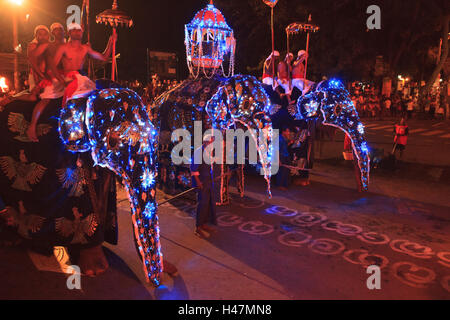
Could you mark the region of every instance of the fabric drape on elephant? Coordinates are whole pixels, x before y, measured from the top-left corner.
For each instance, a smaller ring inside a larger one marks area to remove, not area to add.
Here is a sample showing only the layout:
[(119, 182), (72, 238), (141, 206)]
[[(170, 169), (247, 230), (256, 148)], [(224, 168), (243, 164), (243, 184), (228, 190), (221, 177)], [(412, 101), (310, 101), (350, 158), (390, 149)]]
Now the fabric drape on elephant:
[[(93, 246), (100, 244), (105, 240), (113, 244), (117, 244), (116, 213), (116, 199), (115, 180), (111, 178), (111, 183), (107, 190), (106, 223), (101, 223), (98, 213), (94, 210), (93, 199), (101, 194), (104, 185), (105, 169), (92, 169), (92, 161), (89, 154), (77, 154), (66, 151), (58, 133), (58, 122), (61, 100), (52, 100), (41, 117), (37, 127), (38, 143), (31, 143), (26, 134), (34, 107), (33, 103), (16, 101), (6, 106), (0, 114), (0, 196), (10, 210), (0, 216), (1, 231), (15, 233), (35, 247), (70, 246), (74, 245)], [(89, 189), (96, 190), (94, 198)]]

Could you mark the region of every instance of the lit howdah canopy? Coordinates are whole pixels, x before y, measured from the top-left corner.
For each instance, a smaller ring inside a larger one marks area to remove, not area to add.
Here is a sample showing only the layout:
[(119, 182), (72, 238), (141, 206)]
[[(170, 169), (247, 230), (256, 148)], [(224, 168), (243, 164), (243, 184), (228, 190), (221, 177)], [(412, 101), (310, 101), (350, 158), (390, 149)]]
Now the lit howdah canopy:
[[(99, 23), (108, 25), (108, 24), (112, 27), (113, 31), (113, 35), (116, 35), (116, 31), (117, 27), (121, 26), (130, 27), (130, 29), (133, 25), (133, 21), (130, 16), (129, 16), (123, 11), (119, 10), (117, 0), (114, 0), (112, 7), (112, 9), (108, 9), (99, 14), (96, 18), (96, 22)], [(112, 67), (111, 78), (114, 82), (116, 79), (117, 66), (116, 59), (116, 41), (115, 39), (113, 44), (112, 61)]]
[(295, 23), (291, 23), (286, 29), (287, 34), (297, 34), (301, 32), (310, 33), (315, 33), (319, 31), (320, 29), (320, 27), (312, 24), (311, 23), (307, 23), (293, 22)]
[(109, 25), (114, 28), (116, 28), (120, 26), (125, 27), (133, 27), (133, 21), (131, 17), (126, 13), (118, 8), (117, 0), (114, 1), (112, 8), (106, 10), (99, 14), (96, 18), (96, 22), (104, 24)]
[(206, 77), (211, 77), (220, 72), (225, 75), (224, 62), (228, 55), (229, 65), (227, 77), (234, 75), (235, 41), (233, 30), (228, 25), (222, 13), (215, 7), (212, 1), (207, 6), (196, 14), (194, 18), (189, 24), (185, 25), (185, 42), (186, 46), (187, 62), (191, 75), (196, 79), (202, 71)]

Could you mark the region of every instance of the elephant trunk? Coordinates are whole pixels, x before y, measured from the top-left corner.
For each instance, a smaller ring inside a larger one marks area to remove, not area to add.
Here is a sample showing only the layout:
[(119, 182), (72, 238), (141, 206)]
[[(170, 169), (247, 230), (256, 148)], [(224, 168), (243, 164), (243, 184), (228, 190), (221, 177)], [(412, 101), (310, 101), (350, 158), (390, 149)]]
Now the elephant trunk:
[(130, 203), (136, 245), (142, 260), (146, 278), (156, 286), (160, 285), (160, 278), (163, 268), (161, 249), (159, 237), (159, 229), (156, 199), (156, 181), (157, 172), (156, 163), (157, 133), (149, 118), (141, 99), (135, 92), (125, 89), (105, 89), (90, 96), (87, 104), (86, 121), (94, 164), (110, 169), (121, 179), (127, 190)]
[(142, 259), (144, 270), (147, 280), (157, 286), (160, 284), (160, 275), (162, 272), (163, 266), (160, 242), (160, 235), (156, 198), (155, 200), (156, 189), (155, 185), (156, 167), (152, 163), (148, 156), (139, 155), (130, 157), (130, 167), (117, 173), (122, 179), (127, 191), (130, 203), (132, 216), (132, 221), (134, 228), (134, 234), (138, 250)]
[(340, 81), (334, 80), (330, 80), (320, 83), (316, 92), (317, 96), (316, 100), (321, 100), (320, 108), (323, 118), (323, 124), (341, 129), (351, 139), (353, 152), (355, 159), (355, 164), (359, 170), (359, 183), (360, 191), (368, 191), (370, 168), (370, 159), (368, 146), (365, 137), (365, 130), (364, 126), (361, 122), (357, 111), (350, 97), (348, 92)]
[(346, 133), (351, 140), (352, 144), (353, 153), (355, 157), (355, 164), (359, 169), (359, 177), (358, 175), (360, 191), (366, 192), (368, 189), (370, 177), (370, 157), (368, 147), (364, 137), (364, 127), (362, 123), (358, 123), (357, 126), (357, 131), (351, 130)]

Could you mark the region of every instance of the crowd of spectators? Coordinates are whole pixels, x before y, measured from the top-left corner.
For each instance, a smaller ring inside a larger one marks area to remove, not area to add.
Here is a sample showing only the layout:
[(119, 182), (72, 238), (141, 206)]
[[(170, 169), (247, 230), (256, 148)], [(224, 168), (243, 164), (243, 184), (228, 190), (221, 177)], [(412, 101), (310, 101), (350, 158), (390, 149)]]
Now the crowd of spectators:
[[(371, 118), (380, 120), (387, 117), (396, 118), (405, 118), (410, 119), (421, 110), (418, 95), (415, 91), (413, 95), (398, 91), (388, 96), (380, 94), (380, 91), (373, 86), (357, 86), (359, 85), (350, 87), (351, 98), (361, 118)], [(439, 104), (439, 98), (435, 95), (430, 94), (423, 99), (424, 108), (423, 108), (430, 119), (442, 119), (444, 115), (444, 110)]]
[(125, 87), (129, 88), (136, 92), (142, 97), (144, 104), (149, 105), (153, 103), (155, 99), (165, 92), (174, 88), (180, 84), (180, 81), (167, 79), (161, 80), (158, 75), (154, 75), (149, 83), (147, 84), (142, 83), (137, 80), (131, 81), (121, 81), (120, 84)]

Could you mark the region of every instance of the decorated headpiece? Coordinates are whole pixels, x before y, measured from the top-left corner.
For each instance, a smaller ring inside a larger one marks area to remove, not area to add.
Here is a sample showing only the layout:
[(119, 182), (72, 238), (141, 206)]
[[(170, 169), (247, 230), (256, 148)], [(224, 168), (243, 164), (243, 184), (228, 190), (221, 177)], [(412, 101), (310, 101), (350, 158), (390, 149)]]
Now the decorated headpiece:
[(44, 25), (38, 25), (34, 30), (34, 34), (35, 38), (37, 36), (37, 32), (40, 30), (44, 30), (48, 32), (49, 33), (50, 33), (48, 28)]
[(52, 32), (56, 29), (60, 28), (64, 30), (64, 29), (63, 25), (57, 22), (55, 23), (53, 23), (50, 27), (51, 32)]
[(68, 31), (77, 30), (83, 30), (83, 29), (80, 24), (74, 23), (72, 23), (68, 25), (67, 28)]

